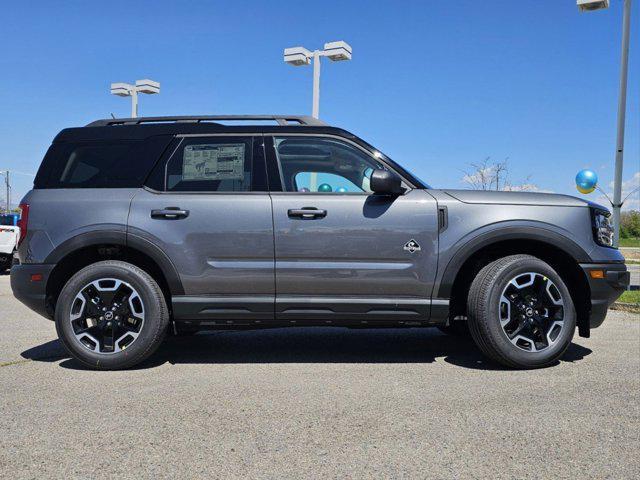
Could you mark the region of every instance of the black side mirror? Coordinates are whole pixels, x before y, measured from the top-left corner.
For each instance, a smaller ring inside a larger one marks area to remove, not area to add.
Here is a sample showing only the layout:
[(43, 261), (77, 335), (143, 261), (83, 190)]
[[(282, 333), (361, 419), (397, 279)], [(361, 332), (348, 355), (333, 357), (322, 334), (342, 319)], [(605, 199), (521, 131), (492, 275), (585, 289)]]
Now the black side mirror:
[(375, 169), (370, 176), (370, 187), (373, 192), (378, 194), (393, 195), (398, 195), (403, 193), (404, 191), (401, 180), (397, 175), (389, 171), (380, 169)]

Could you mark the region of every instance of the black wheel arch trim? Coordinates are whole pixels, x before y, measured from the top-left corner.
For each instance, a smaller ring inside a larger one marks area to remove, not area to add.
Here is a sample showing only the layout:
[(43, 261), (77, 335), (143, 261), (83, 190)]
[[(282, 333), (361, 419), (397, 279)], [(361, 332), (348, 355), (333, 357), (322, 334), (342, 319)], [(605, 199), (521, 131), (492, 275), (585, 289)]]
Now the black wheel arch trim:
[(512, 227), (505, 227), (481, 234), (471, 239), (459, 247), (445, 268), (441, 279), (437, 287), (437, 293), (433, 298), (450, 298), (454, 282), (458, 273), (467, 260), (480, 250), (495, 243), (513, 240), (531, 240), (547, 244), (563, 251), (574, 259), (576, 263), (586, 263), (592, 261), (586, 251), (575, 242), (569, 238), (551, 230), (533, 226), (514, 226)]
[(167, 255), (157, 245), (150, 241), (139, 236), (128, 233), (123, 230), (103, 230), (83, 233), (69, 239), (62, 243), (51, 252), (46, 258), (43, 263), (52, 264), (57, 264), (68, 255), (80, 249), (88, 247), (106, 244), (116, 245), (132, 248), (151, 258), (158, 266), (162, 272), (172, 295), (184, 295), (184, 289), (182, 283), (175, 267)]

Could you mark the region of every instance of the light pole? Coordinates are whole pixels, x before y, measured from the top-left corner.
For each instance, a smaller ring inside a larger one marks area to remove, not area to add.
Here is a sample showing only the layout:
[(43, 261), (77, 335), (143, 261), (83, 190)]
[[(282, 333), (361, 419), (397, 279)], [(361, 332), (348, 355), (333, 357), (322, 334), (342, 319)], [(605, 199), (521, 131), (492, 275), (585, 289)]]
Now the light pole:
[[(623, 12), (622, 45), (619, 90), (617, 122), (616, 153), (615, 159), (614, 192), (612, 205), (613, 209), (614, 235), (614, 244), (617, 248), (619, 242), (620, 226), (620, 211), (623, 203), (622, 198), (623, 153), (624, 145), (627, 85), (630, 27), (631, 0), (624, 0)], [(609, 0), (577, 0), (577, 5), (581, 11), (586, 11), (602, 9), (609, 7)]]
[(284, 51), (284, 61), (289, 64), (295, 66), (303, 66), (308, 65), (313, 59), (313, 94), (312, 117), (319, 118), (320, 75), (320, 68), (321, 66), (320, 57), (326, 56), (333, 61), (340, 61), (351, 60), (352, 54), (352, 49), (350, 45), (343, 41), (333, 42), (325, 43), (323, 50), (316, 50), (312, 52), (303, 47), (298, 47), (286, 48)]
[(136, 80), (135, 85), (120, 82), (111, 84), (111, 94), (125, 97), (130, 96), (132, 101), (131, 108), (131, 118), (136, 118), (138, 113), (138, 93), (149, 94), (156, 94), (160, 93), (160, 83), (149, 79), (144, 79), (142, 80)]

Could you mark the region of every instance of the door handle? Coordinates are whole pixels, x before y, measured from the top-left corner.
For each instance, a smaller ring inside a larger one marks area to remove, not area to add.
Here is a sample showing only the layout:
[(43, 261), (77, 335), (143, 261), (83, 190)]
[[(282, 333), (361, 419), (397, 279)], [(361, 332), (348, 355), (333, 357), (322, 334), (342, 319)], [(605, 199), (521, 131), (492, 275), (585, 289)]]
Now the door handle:
[(175, 219), (186, 218), (189, 214), (189, 210), (184, 210), (177, 207), (167, 207), (164, 209), (157, 209), (151, 210), (151, 218), (160, 219)]
[(311, 219), (317, 219), (326, 217), (328, 211), (324, 210), (318, 209), (314, 207), (304, 207), (300, 209), (288, 209), (288, 215), (290, 218)]

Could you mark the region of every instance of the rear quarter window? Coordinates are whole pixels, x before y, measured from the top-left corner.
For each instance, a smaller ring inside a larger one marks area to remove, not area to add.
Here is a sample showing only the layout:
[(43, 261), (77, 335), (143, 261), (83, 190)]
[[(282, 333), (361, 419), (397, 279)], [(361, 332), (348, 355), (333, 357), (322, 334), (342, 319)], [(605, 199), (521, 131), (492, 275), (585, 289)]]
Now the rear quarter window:
[(136, 188), (142, 186), (144, 181), (169, 142), (171, 137), (160, 136), (141, 141), (112, 141), (68, 142), (54, 143), (47, 152), (34, 182), (34, 188)]

